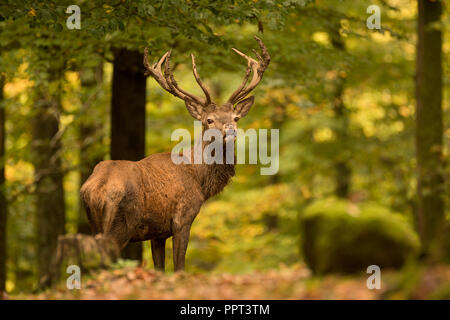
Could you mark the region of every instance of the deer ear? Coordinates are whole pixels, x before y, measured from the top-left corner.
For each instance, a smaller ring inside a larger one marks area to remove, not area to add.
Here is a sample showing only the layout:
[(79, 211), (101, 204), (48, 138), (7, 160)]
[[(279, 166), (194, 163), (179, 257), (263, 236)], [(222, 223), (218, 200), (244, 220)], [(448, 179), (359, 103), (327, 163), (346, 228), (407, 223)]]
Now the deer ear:
[(238, 116), (242, 117), (246, 116), (254, 102), (254, 96), (250, 96), (250, 97), (240, 101), (236, 104), (235, 111)]
[(188, 97), (185, 97), (184, 99), (186, 107), (191, 116), (196, 119), (201, 120), (203, 111), (203, 107)]

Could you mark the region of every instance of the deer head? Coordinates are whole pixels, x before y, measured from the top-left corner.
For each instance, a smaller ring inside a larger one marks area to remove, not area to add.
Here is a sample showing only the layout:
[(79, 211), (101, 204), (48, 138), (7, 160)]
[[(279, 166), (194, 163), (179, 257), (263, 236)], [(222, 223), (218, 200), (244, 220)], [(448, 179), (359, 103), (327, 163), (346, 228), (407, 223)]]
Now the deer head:
[[(254, 96), (246, 97), (260, 82), (264, 72), (270, 62), (270, 56), (267, 49), (259, 38), (255, 36), (261, 50), (261, 54), (254, 50), (257, 60), (248, 56), (234, 48), (231, 49), (247, 60), (247, 69), (242, 83), (234, 93), (230, 97), (225, 104), (219, 105), (212, 101), (210, 92), (202, 82), (198, 74), (195, 61), (195, 57), (191, 53), (192, 61), (193, 73), (197, 82), (204, 94), (204, 98), (187, 92), (180, 88), (173, 75), (170, 65), (171, 50), (164, 54), (158, 62), (150, 66), (148, 59), (148, 49), (145, 47), (144, 56), (144, 65), (146, 69), (146, 75), (151, 75), (160, 85), (165, 90), (175, 96), (183, 100), (189, 113), (196, 119), (201, 121), (204, 130), (211, 129), (218, 129), (222, 134), (225, 141), (236, 138), (237, 121), (247, 115), (254, 101)], [(248, 82), (251, 72), (253, 75), (251, 81)], [(164, 64), (164, 74), (162, 70)]]

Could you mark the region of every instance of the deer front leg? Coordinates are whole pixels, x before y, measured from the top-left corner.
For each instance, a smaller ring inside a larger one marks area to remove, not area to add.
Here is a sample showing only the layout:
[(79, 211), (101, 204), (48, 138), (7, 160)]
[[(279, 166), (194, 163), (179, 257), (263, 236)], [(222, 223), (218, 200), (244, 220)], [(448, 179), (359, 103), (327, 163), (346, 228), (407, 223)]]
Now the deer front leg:
[(151, 241), (152, 257), (155, 269), (164, 272), (165, 270), (165, 247), (166, 239), (153, 239)]
[(199, 211), (203, 200), (200, 194), (199, 199), (202, 199), (201, 201), (185, 203), (181, 201), (178, 206), (177, 210), (173, 217), (172, 224), (173, 257), (174, 263), (174, 271), (184, 271), (185, 267), (185, 257), (189, 240), (190, 232), (191, 225)]
[(190, 231), (190, 225), (184, 226), (174, 232), (173, 237), (173, 253), (174, 267), (174, 271), (184, 271), (185, 265), (185, 257), (187, 249), (189, 239)]

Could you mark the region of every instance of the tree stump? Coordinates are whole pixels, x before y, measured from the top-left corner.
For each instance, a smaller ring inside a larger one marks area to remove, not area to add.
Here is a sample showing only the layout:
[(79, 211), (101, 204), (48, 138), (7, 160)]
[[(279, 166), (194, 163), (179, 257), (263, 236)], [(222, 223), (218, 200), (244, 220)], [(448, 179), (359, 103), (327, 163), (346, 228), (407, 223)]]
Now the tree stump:
[(79, 267), (82, 272), (88, 272), (99, 269), (107, 268), (117, 261), (120, 256), (120, 250), (114, 241), (100, 234), (93, 236), (82, 234), (74, 234), (70, 235), (62, 235), (58, 237), (58, 241), (57, 250), (53, 260), (50, 272), (40, 280), (40, 287), (47, 287), (56, 282), (61, 278), (61, 274), (66, 272), (68, 266), (75, 265)]

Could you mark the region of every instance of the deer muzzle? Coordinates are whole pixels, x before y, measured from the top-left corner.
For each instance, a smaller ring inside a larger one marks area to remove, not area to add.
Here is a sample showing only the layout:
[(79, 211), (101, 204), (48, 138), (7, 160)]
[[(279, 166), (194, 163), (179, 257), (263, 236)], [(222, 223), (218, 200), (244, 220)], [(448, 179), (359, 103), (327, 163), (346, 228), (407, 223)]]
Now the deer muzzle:
[(232, 141), (234, 141), (235, 140), (237, 135), (237, 131), (234, 127), (233, 125), (228, 125), (230, 126), (226, 129), (225, 130), (224, 138), (225, 142)]

